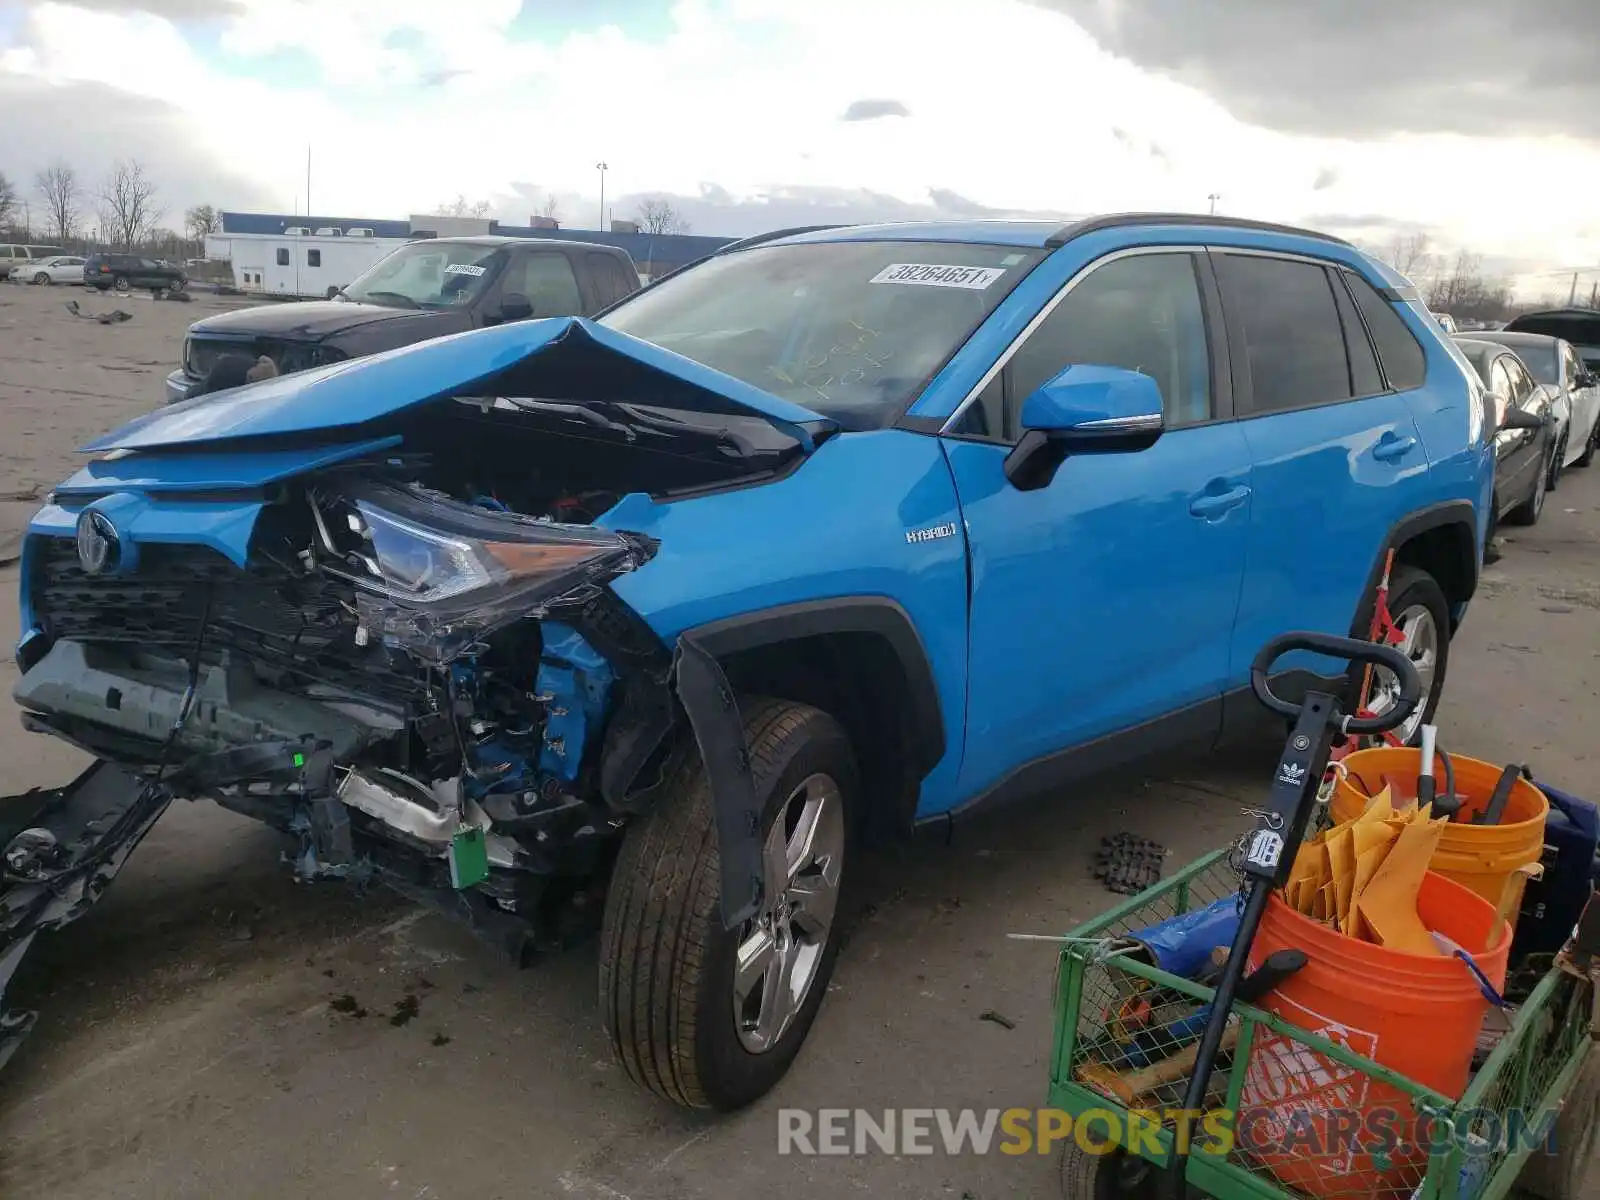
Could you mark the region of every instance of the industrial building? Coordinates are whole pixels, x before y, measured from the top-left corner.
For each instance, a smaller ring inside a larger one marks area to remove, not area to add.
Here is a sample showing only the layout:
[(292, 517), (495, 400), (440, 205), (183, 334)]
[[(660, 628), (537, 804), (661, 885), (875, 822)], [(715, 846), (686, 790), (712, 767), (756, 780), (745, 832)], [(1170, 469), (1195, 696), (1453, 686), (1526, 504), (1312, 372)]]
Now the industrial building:
[(640, 232), (632, 222), (613, 222), (612, 230), (563, 229), (547, 219), (537, 218), (527, 226), (506, 225), (496, 220), (414, 214), (407, 220), (228, 212), (221, 213), (221, 231), (205, 238), (206, 258), (230, 263), (235, 285), (243, 291), (290, 298), (331, 296), (397, 247), (421, 238), (482, 235), (573, 240), (607, 245), (625, 249), (647, 281), (705, 256), (736, 239), (729, 238)]

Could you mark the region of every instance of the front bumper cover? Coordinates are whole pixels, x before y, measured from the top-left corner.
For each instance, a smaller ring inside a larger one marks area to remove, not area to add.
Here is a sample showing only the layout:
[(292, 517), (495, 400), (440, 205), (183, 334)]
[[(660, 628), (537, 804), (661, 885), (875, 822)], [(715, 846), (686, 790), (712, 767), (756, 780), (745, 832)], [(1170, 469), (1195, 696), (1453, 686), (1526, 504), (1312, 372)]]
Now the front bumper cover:
[(0, 1066), (4, 1066), (35, 1024), (37, 1013), (7, 1009), (3, 996), (18, 966), (39, 933), (60, 928), (79, 918), (102, 896), (139, 843), (170, 804), (173, 795), (162, 785), (149, 783), (101, 760), (67, 786), (0, 797), (0, 841), (6, 848), (0, 866)]

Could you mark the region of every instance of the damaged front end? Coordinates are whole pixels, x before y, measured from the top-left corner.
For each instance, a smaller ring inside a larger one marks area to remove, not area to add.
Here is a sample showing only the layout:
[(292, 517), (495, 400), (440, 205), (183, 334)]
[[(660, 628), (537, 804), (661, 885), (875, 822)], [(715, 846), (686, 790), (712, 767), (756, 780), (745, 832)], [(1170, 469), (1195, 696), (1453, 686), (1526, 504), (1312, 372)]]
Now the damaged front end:
[[(694, 737), (712, 779), (722, 853), (725, 922), (743, 920), (759, 900), (759, 831), (739, 717), (716, 660), (687, 640), (670, 647), (608, 585), (658, 555), (652, 537), (606, 528), (599, 519), (625, 500), (747, 483), (787, 471), (829, 431), (773, 419), (760, 396), (638, 343), (573, 322), (452, 339), (170, 407), (99, 443), (108, 453), (55, 491), (31, 523), (23, 551), (21, 677), (13, 692), (28, 728), (64, 739), (103, 761), (73, 788), (11, 800), (0, 988), (33, 935), (81, 912), (172, 797), (209, 798), (286, 834), (285, 858), (301, 880), (379, 881), (464, 919), (518, 961), (597, 923), (607, 869), (629, 816), (649, 808), (680, 733)], [(381, 412), (373, 392), (399, 380), (419, 390), (394, 390)], [(567, 400), (580, 385), (607, 391), (593, 400)], [(733, 393), (702, 405), (707, 387)]]
[(588, 636), (631, 641), (613, 651), (630, 663), (664, 672), (671, 662), (648, 630), (625, 617), (604, 583), (650, 558), (654, 543), (630, 534), (536, 519), (391, 478), (372, 467), (315, 478), (261, 514), (244, 570), (204, 546), (148, 545), (124, 573), (89, 572), (78, 541), (39, 539), (32, 553), (30, 611), (52, 640), (14, 689), (28, 727), (54, 734), (187, 798), (205, 797), (294, 835), (293, 868), (302, 879), (383, 879), (425, 898), (444, 899), (506, 944), (546, 936), (535, 921), (504, 922), (542, 912), (563, 879), (581, 887), (600, 867), (611, 815), (593, 802), (599, 791), (582, 775), (589, 740), (607, 717), (616, 673)]

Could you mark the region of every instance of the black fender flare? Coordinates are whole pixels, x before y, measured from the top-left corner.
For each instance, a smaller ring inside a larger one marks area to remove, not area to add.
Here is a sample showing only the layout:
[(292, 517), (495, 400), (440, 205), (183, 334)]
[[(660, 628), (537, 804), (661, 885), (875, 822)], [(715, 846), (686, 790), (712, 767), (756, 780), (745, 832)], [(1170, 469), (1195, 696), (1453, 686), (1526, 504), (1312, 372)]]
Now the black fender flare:
[(909, 694), (912, 768), (917, 779), (925, 778), (946, 754), (947, 736), (936, 680), (924, 643), (909, 613), (893, 599), (884, 596), (854, 595), (781, 605), (719, 620), (688, 629), (684, 634), (719, 659), (748, 650), (828, 634), (861, 633), (881, 636), (892, 648), (904, 672)]
[(1452, 500), (1438, 503), (1412, 512), (1395, 523), (1379, 546), (1352, 620), (1350, 636), (1365, 638), (1370, 627), (1373, 603), (1389, 551), (1398, 549), (1417, 536), (1431, 530), (1454, 525), (1464, 526), (1469, 532), (1468, 549), (1460, 564), (1465, 582), (1463, 600), (1470, 599), (1476, 590), (1481, 565), (1476, 547), (1479, 531), (1476, 507), (1468, 500)]

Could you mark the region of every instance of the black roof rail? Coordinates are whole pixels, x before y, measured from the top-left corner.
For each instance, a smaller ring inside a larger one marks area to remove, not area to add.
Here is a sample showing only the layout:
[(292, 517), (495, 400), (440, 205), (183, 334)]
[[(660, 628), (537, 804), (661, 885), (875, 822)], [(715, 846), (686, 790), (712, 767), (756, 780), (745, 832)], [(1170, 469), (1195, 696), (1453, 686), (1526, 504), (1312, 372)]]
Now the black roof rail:
[(805, 226), (793, 227), (756, 234), (730, 243), (713, 252), (713, 256), (748, 248), (781, 238), (821, 231), (846, 227), (840, 224), (821, 224)]
[(1057, 249), (1075, 239), (1101, 230), (1143, 225), (1211, 226), (1291, 235), (1311, 238), (1353, 248), (1353, 244), (1344, 239), (1314, 230), (1241, 218), (1191, 213), (1136, 212), (1096, 216), (1067, 224), (1046, 239), (1046, 248)]
[[(789, 228), (765, 232), (731, 242), (707, 254), (676, 267), (666, 273), (651, 280), (641, 290), (646, 290), (723, 254), (752, 247), (780, 238), (825, 230), (846, 227), (838, 224), (825, 224)], [(604, 315), (637, 292), (622, 298), (593, 315), (597, 318)]]

